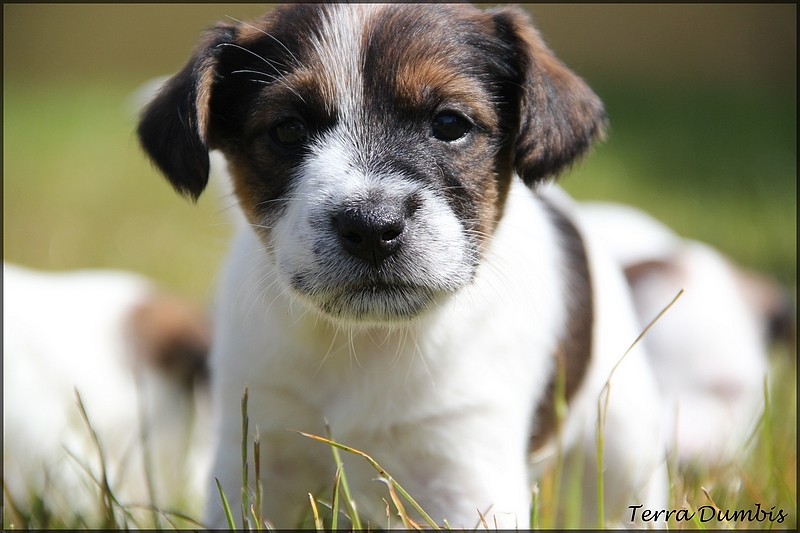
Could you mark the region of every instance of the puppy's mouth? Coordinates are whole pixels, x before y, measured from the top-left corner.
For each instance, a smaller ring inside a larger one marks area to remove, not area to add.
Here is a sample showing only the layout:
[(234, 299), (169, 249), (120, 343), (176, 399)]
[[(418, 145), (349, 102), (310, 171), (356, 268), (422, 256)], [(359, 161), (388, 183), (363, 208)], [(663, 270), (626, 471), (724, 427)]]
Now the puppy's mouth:
[[(439, 307), (448, 296), (456, 293), (472, 281), (478, 262), (477, 243), (470, 240), (461, 220), (441, 198), (425, 189), (397, 178), (368, 186), (353, 178), (349, 189), (346, 182), (327, 186), (340, 197), (290, 204), (290, 210), (277, 224), (274, 236), (265, 239), (275, 254), (276, 266), (293, 295), (331, 320), (353, 325), (401, 325)], [(323, 187), (315, 186), (309, 195)]]
[(429, 287), (412, 283), (375, 281), (352, 283), (323, 288), (306, 286), (301, 280), (295, 278), (292, 288), (323, 313), (336, 320), (349, 322), (387, 324), (404, 322), (414, 319), (446, 296), (447, 292)]

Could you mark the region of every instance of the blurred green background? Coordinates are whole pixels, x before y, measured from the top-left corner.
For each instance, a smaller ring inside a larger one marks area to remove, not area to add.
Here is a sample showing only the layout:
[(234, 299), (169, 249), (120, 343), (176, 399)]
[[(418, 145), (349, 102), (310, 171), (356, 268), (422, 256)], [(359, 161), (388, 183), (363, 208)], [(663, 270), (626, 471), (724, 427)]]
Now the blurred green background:
[[(561, 181), (577, 198), (617, 200), (643, 207), (684, 235), (710, 242), (745, 265), (765, 271), (794, 287), (796, 272), (796, 6), (792, 4), (526, 5), (554, 52), (590, 82), (606, 103), (612, 124), (609, 139)], [(43, 269), (110, 267), (141, 271), (179, 292), (201, 299), (208, 298), (231, 228), (224, 211), (233, 201), (212, 190), (195, 206), (177, 196), (140, 153), (134, 134), (135, 114), (129, 95), (151, 77), (173, 73), (183, 65), (202, 29), (224, 18), (251, 19), (265, 11), (261, 5), (3, 4), (4, 131), (4, 259)]]

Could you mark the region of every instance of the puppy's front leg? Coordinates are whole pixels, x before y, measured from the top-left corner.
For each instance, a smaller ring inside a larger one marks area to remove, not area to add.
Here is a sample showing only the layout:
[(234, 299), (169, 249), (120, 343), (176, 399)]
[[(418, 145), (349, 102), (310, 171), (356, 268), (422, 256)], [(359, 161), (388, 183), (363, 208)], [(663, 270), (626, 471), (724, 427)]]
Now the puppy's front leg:
[[(327, 491), (334, 477), (335, 466), (329, 448), (298, 434), (292, 427), (299, 426), (312, 433), (324, 435), (324, 427), (322, 422), (309, 427), (307, 420), (312, 419), (300, 405), (294, 404), (292, 409), (281, 409), (289, 400), (280, 391), (249, 390), (250, 402), (248, 414), (246, 507), (244, 511), (248, 522), (253, 522), (257, 514), (262, 528), (265, 524), (278, 528), (295, 528), (302, 525), (311, 512), (308, 493), (319, 495), (321, 490)], [(206, 523), (215, 528), (228, 526), (217, 486), (218, 481), (229, 505), (235, 524), (240, 527), (244, 489), (242, 447), (242, 420), (231, 401), (226, 412), (231, 415), (220, 421), (220, 439), (209, 483)], [(298, 421), (292, 421), (276, 415), (273, 411), (297, 413)], [(259, 455), (255, 457), (255, 442), (257, 438)], [(256, 502), (260, 492), (261, 498), (260, 509)], [(264, 409), (269, 405), (274, 409)]]
[[(228, 525), (223, 504), (223, 495), (231, 509), (234, 517), (240, 517), (241, 502), (242, 474), (240, 455), (234, 452), (238, 449), (234, 433), (229, 431), (225, 433), (217, 433), (219, 438), (211, 469), (211, 473), (207, 487), (204, 522), (207, 527), (214, 529), (224, 528)], [(224, 427), (226, 423), (220, 423)]]
[[(456, 438), (432, 441), (437, 436), (417, 429), (414, 436), (418, 446), (397, 445), (398, 435), (391, 436), (394, 444), (388, 444), (381, 439), (346, 438), (341, 441), (363, 451), (378, 450), (374, 457), (392, 478), (399, 483), (437, 524), (470, 529), (480, 526), (484, 520), (492, 528), (513, 529), (529, 527), (530, 494), (526, 475), (524, 455), (505, 442), (488, 435), (474, 446), (464, 446), (464, 441)], [(297, 527), (310, 512), (307, 494), (320, 491), (319, 479), (334, 480), (333, 458), (325, 445), (307, 440), (293, 432), (270, 432), (260, 434), (262, 484), (264, 492), (263, 519), (275, 527)], [(216, 456), (207, 505), (206, 523), (212, 527), (225, 527), (227, 524), (216, 480), (221, 484), (237, 526), (241, 518), (242, 468), (239, 451), (242, 442), (237, 437), (238, 428), (231, 423)], [(396, 528), (403, 525), (395, 510), (386, 516), (386, 502), (391, 501), (385, 485), (377, 480), (378, 474), (360, 457), (344, 455), (345, 467), (361, 518), (368, 525), (382, 527), (388, 522)], [(425, 521), (407, 502), (402, 502), (410, 518), (424, 527)], [(253, 456), (249, 460), (250, 495), (254, 493)], [(252, 438), (247, 444), (252, 451)]]
[[(530, 491), (526, 468), (525, 442), (507, 428), (513, 427), (500, 416), (484, 416), (471, 413), (450, 418), (437, 418), (435, 422), (410, 426), (392, 432), (390, 440), (380, 438), (370, 442), (358, 442), (359, 449), (368, 452), (389, 473), (438, 525), (469, 529), (481, 527), (483, 520), (491, 528), (512, 529), (529, 527)], [(349, 479), (358, 485), (356, 490), (365, 496), (359, 504), (375, 520), (386, 519), (384, 499), (388, 500), (385, 486), (375, 481), (376, 473), (358, 458), (347, 466)], [(410, 517), (424, 526), (425, 522), (407, 502), (403, 503)], [(400, 521), (394, 512), (390, 518), (393, 526), (401, 526)]]

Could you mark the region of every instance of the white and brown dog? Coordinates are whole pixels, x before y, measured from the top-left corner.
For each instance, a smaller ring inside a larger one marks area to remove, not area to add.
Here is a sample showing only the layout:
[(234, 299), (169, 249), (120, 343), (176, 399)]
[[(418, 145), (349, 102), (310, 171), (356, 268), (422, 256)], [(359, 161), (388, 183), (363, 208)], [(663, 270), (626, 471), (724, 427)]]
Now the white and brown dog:
[[(18, 517), (40, 507), (63, 523), (109, 524), (104, 510), (112, 507), (120, 524), (154, 524), (146, 505), (153, 504), (163, 511), (201, 499), (196, 471), (206, 468), (206, 446), (194, 444), (206, 429), (196, 410), (206, 408), (207, 356), (210, 342), (207, 316), (188, 301), (166, 293), (145, 277), (127, 271), (85, 270), (66, 272), (45, 272), (3, 263), (3, 459), (4, 527), (14, 525)], [(82, 417), (75, 392), (79, 393), (86, 419)], [(114, 503), (102, 498), (109, 493), (116, 499)]]
[[(583, 523), (596, 525), (597, 431), (603, 432), (605, 518), (624, 523), (632, 505), (664, 509), (667, 485), (656, 382), (639, 348), (621, 358), (640, 332), (622, 272), (583, 231), (570, 199), (546, 181), (584, 153), (604, 129), (606, 118), (601, 102), (585, 83), (555, 58), (520, 10), (484, 10), (458, 5), (297, 5), (276, 8), (253, 24), (219, 25), (208, 31), (187, 66), (167, 83), (143, 113), (138, 133), (146, 151), (178, 190), (196, 199), (207, 183), (211, 148), (225, 154), (238, 200), (249, 224), (240, 231), (229, 256), (217, 303), (211, 371), (218, 443), (213, 472), (236, 510), (242, 482), (240, 400), (248, 387), (250, 428), (260, 434), (265, 518), (278, 527), (293, 527), (308, 510), (308, 495), (331, 483), (334, 467), (328, 448), (299, 436), (292, 429), (324, 435), (326, 422), (336, 439), (371, 454), (437, 521), (472, 528), (482, 518), (501, 527), (529, 527), (531, 485), (544, 461), (559, 449), (577, 450), (585, 466)], [(347, 463), (349, 481), (361, 511), (375, 524), (386, 524), (385, 488), (364, 463)], [(209, 524), (225, 524), (216, 488), (208, 498)], [(569, 402), (566, 417), (556, 417), (559, 393)]]
[(746, 443), (759, 421), (764, 405), (764, 390), (770, 344), (779, 340), (791, 345), (793, 314), (792, 301), (777, 284), (762, 275), (744, 270), (706, 244), (681, 237), (647, 214), (629, 206), (598, 202), (580, 204), (579, 213), (587, 230), (622, 266), (632, 290), (634, 305), (644, 328), (674, 296), (680, 288), (685, 291), (678, 304), (662, 317), (643, 340), (661, 392), (664, 426), (667, 430), (668, 448), (681, 463), (706, 467), (734, 462), (746, 451)]

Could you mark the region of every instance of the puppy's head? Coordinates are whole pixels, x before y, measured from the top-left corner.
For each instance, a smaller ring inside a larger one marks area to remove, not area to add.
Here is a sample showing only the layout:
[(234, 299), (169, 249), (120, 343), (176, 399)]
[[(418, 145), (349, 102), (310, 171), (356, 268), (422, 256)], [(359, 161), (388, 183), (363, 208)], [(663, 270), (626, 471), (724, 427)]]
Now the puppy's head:
[(142, 115), (138, 133), (146, 151), (179, 192), (197, 198), (208, 182), (208, 149), (220, 149), (227, 158), (240, 205), (262, 241), (283, 285), (329, 316), (357, 322), (390, 322), (409, 319), (470, 282), (500, 217), (514, 171), (530, 186), (556, 174), (587, 149), (606, 124), (602, 105), (591, 90), (553, 56), (521, 12), (511, 9), (487, 11), (456, 5), (295, 5), (278, 8), (252, 24), (220, 25), (208, 31), (188, 64), (164, 86)]

